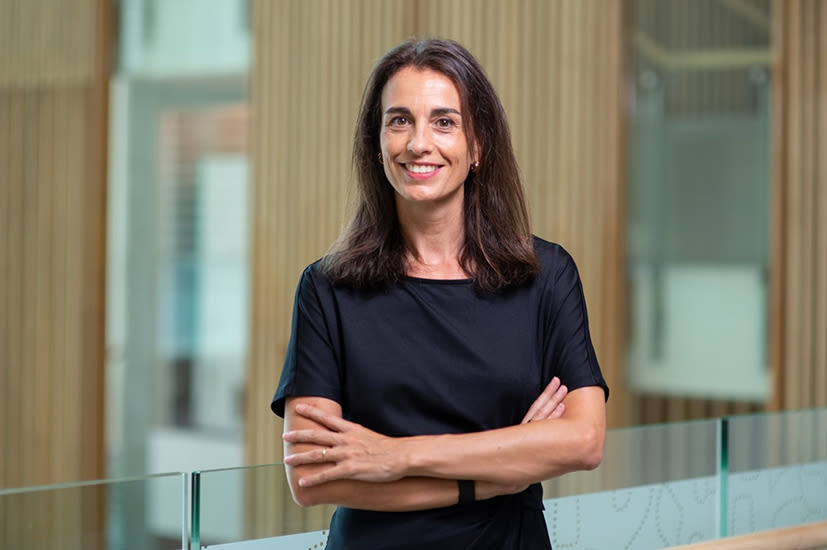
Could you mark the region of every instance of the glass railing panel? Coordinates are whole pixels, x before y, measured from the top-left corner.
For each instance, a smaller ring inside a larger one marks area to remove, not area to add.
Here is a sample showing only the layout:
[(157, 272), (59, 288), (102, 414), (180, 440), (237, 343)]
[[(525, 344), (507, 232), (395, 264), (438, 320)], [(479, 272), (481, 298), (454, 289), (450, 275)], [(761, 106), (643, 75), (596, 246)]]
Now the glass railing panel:
[(292, 500), (282, 463), (241, 468), (204, 471), (193, 473), (193, 491), (192, 548), (255, 550), (257, 548), (278, 548), (282, 550), (305, 550), (309, 548), (324, 548), (330, 519), (335, 507), (325, 506), (302, 508)]
[[(717, 450), (719, 420), (708, 420), (612, 430), (608, 432), (601, 466), (592, 471), (571, 473), (544, 483), (546, 518), (552, 543), (555, 548), (618, 548), (653, 549), (717, 538), (719, 531), (719, 492)], [(594, 518), (600, 518), (599, 528), (595, 528)]]
[(139, 548), (143, 550), (176, 550), (186, 548), (187, 537), (186, 526), (186, 474), (179, 473), (152, 476), (0, 490), (0, 548), (18, 550), (60, 549), (65, 550), (123, 550)]
[(818, 521), (827, 520), (827, 409), (818, 409), (734, 417), (729, 419), (728, 441), (727, 534), (736, 535)]

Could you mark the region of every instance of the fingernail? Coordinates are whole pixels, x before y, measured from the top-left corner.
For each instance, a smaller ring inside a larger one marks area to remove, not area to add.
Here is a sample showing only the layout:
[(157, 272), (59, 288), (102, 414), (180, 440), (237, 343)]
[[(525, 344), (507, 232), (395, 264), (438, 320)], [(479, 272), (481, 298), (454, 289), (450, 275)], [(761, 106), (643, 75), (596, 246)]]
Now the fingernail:
[(305, 404), (298, 404), (296, 407), (296, 412), (302, 413), (306, 411), (307, 407)]
[(298, 483), (300, 487), (304, 487), (306, 484), (305, 480), (304, 479), (300, 479)]

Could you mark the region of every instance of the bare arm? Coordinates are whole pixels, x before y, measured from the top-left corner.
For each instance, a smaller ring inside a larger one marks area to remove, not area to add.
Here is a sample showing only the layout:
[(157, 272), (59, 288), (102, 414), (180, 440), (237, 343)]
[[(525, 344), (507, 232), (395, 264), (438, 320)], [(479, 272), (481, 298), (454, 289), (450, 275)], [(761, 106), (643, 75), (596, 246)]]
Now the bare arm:
[[(340, 479), (319, 485), (303, 487), (298, 483), (301, 478), (323, 472), (335, 466), (333, 462), (319, 461), (319, 462), (293, 466), (287, 465), (288, 481), (294, 500), (301, 505), (333, 504), (362, 509), (385, 511), (410, 511), (448, 506), (458, 503), (458, 486), (455, 480), (421, 477), (411, 477), (380, 483), (361, 481), (353, 479)], [(285, 408), (285, 430), (324, 429), (319, 423), (295, 413), (296, 405), (310, 405), (321, 411), (341, 418), (341, 409), (338, 403), (324, 398), (303, 397), (288, 399)], [(476, 498), (482, 500), (503, 494), (519, 493), (524, 487), (482, 482), (476, 485)], [(285, 442), (285, 455), (310, 451), (321, 453), (322, 446), (310, 443), (295, 443)]]
[[(295, 501), (303, 506), (319, 504), (336, 504), (355, 508), (388, 511), (405, 511), (434, 508), (456, 504), (458, 497), (458, 486), (455, 480), (419, 476), (378, 483), (347, 479), (339, 479), (322, 484), (304, 487), (299, 483), (301, 479), (318, 474), (335, 467), (335, 463), (330, 460), (328, 447), (306, 442), (291, 443), (285, 439), (285, 455), (312, 452), (321, 455), (321, 461), (292, 465), (286, 460), (288, 481)], [(307, 417), (296, 413), (296, 407), (309, 406), (341, 420), (341, 408), (339, 404), (327, 399), (315, 397), (288, 398), (285, 409), (285, 433), (301, 430), (327, 430), (323, 425)], [(565, 411), (564, 401), (568, 390), (555, 378), (532, 405), (524, 418), (523, 424), (534, 420), (559, 418)], [(498, 495), (515, 493), (524, 489), (526, 485), (511, 485), (481, 481), (476, 484), (475, 491), (477, 500), (484, 500)]]
[(544, 420), (490, 431), (456, 435), (414, 438), (403, 443), (402, 461), (408, 475), (429, 475), (437, 477), (455, 477), (460, 476), (499, 483), (529, 484), (558, 476), (571, 471), (596, 468), (601, 463), (605, 436), (605, 406), (603, 389), (598, 387), (587, 387), (572, 391), (566, 399), (566, 414), (558, 420)]
[(303, 487), (312, 487), (343, 479), (377, 482), (394, 481), (414, 476), (450, 479), (471, 479), (498, 484), (522, 486), (560, 475), (570, 471), (593, 468), (600, 464), (605, 436), (605, 407), (603, 390), (597, 386), (574, 390), (566, 398), (565, 414), (557, 420), (543, 419), (509, 427), (476, 433), (392, 438), (378, 434), (313, 406), (297, 405), (293, 412), (318, 424), (322, 429), (288, 429), (284, 435), (285, 441), (295, 444), (314, 444), (317, 448), (289, 453), (284, 462), (291, 466), (306, 466), (335, 461), (335, 466), (301, 474), (297, 481)]

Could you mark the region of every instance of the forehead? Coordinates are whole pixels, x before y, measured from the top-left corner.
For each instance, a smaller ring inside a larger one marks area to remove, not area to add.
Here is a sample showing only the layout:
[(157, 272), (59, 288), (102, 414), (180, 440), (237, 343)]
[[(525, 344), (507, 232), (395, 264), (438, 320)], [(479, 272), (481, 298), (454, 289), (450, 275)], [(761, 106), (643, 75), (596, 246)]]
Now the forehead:
[(412, 67), (405, 67), (393, 75), (386, 84), (382, 93), (382, 104), (383, 110), (390, 106), (401, 106), (412, 108), (417, 106), (432, 107), (450, 107), (460, 111), (461, 103), (459, 91), (451, 79), (442, 73), (429, 69), (423, 69)]

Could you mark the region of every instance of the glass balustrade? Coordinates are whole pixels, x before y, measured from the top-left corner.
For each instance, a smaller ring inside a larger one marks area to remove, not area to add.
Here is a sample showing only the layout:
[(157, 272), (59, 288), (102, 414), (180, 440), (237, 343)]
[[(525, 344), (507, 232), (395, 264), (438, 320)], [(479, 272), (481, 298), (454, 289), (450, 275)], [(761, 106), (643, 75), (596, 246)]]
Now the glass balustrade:
[(241, 468), (194, 472), (193, 477), (193, 524), (191, 549), (203, 548), (227, 550), (234, 549), (253, 550), (257, 548), (277, 548), (285, 550), (304, 550), (308, 548), (323, 548), (330, 519), (335, 507), (325, 506), (302, 508), (293, 502), (286, 479), (282, 463)]
[[(719, 420), (652, 425), (608, 431), (602, 465), (593, 471), (574, 473), (546, 482), (544, 487), (546, 516), (552, 543), (556, 548), (660, 548), (715, 538), (718, 532), (718, 514), (720, 499), (718, 477), (719, 467), (717, 447)], [(594, 529), (593, 517), (600, 517), (600, 529)]]
[(757, 414), (726, 419), (728, 426), (728, 475), (725, 479), (728, 494), (727, 503), (727, 535), (737, 535), (827, 520), (827, 408), (770, 414)]
[[(555, 548), (612, 548), (657, 549), (718, 538), (827, 520), (827, 408), (618, 429), (608, 431), (602, 466), (592, 471), (575, 473), (544, 482), (545, 514), (550, 535)], [(282, 463), (246, 467), (0, 490), (0, 547), (21, 550), (60, 548), (64, 549), (235, 550), (324, 548), (332, 506), (301, 508), (292, 501)], [(601, 517), (600, 529), (593, 528), (593, 517)]]
[(0, 548), (12, 550), (32, 550), (51, 549), (72, 550), (174, 550), (187, 547), (187, 473), (174, 473), (161, 475), (0, 490)]

